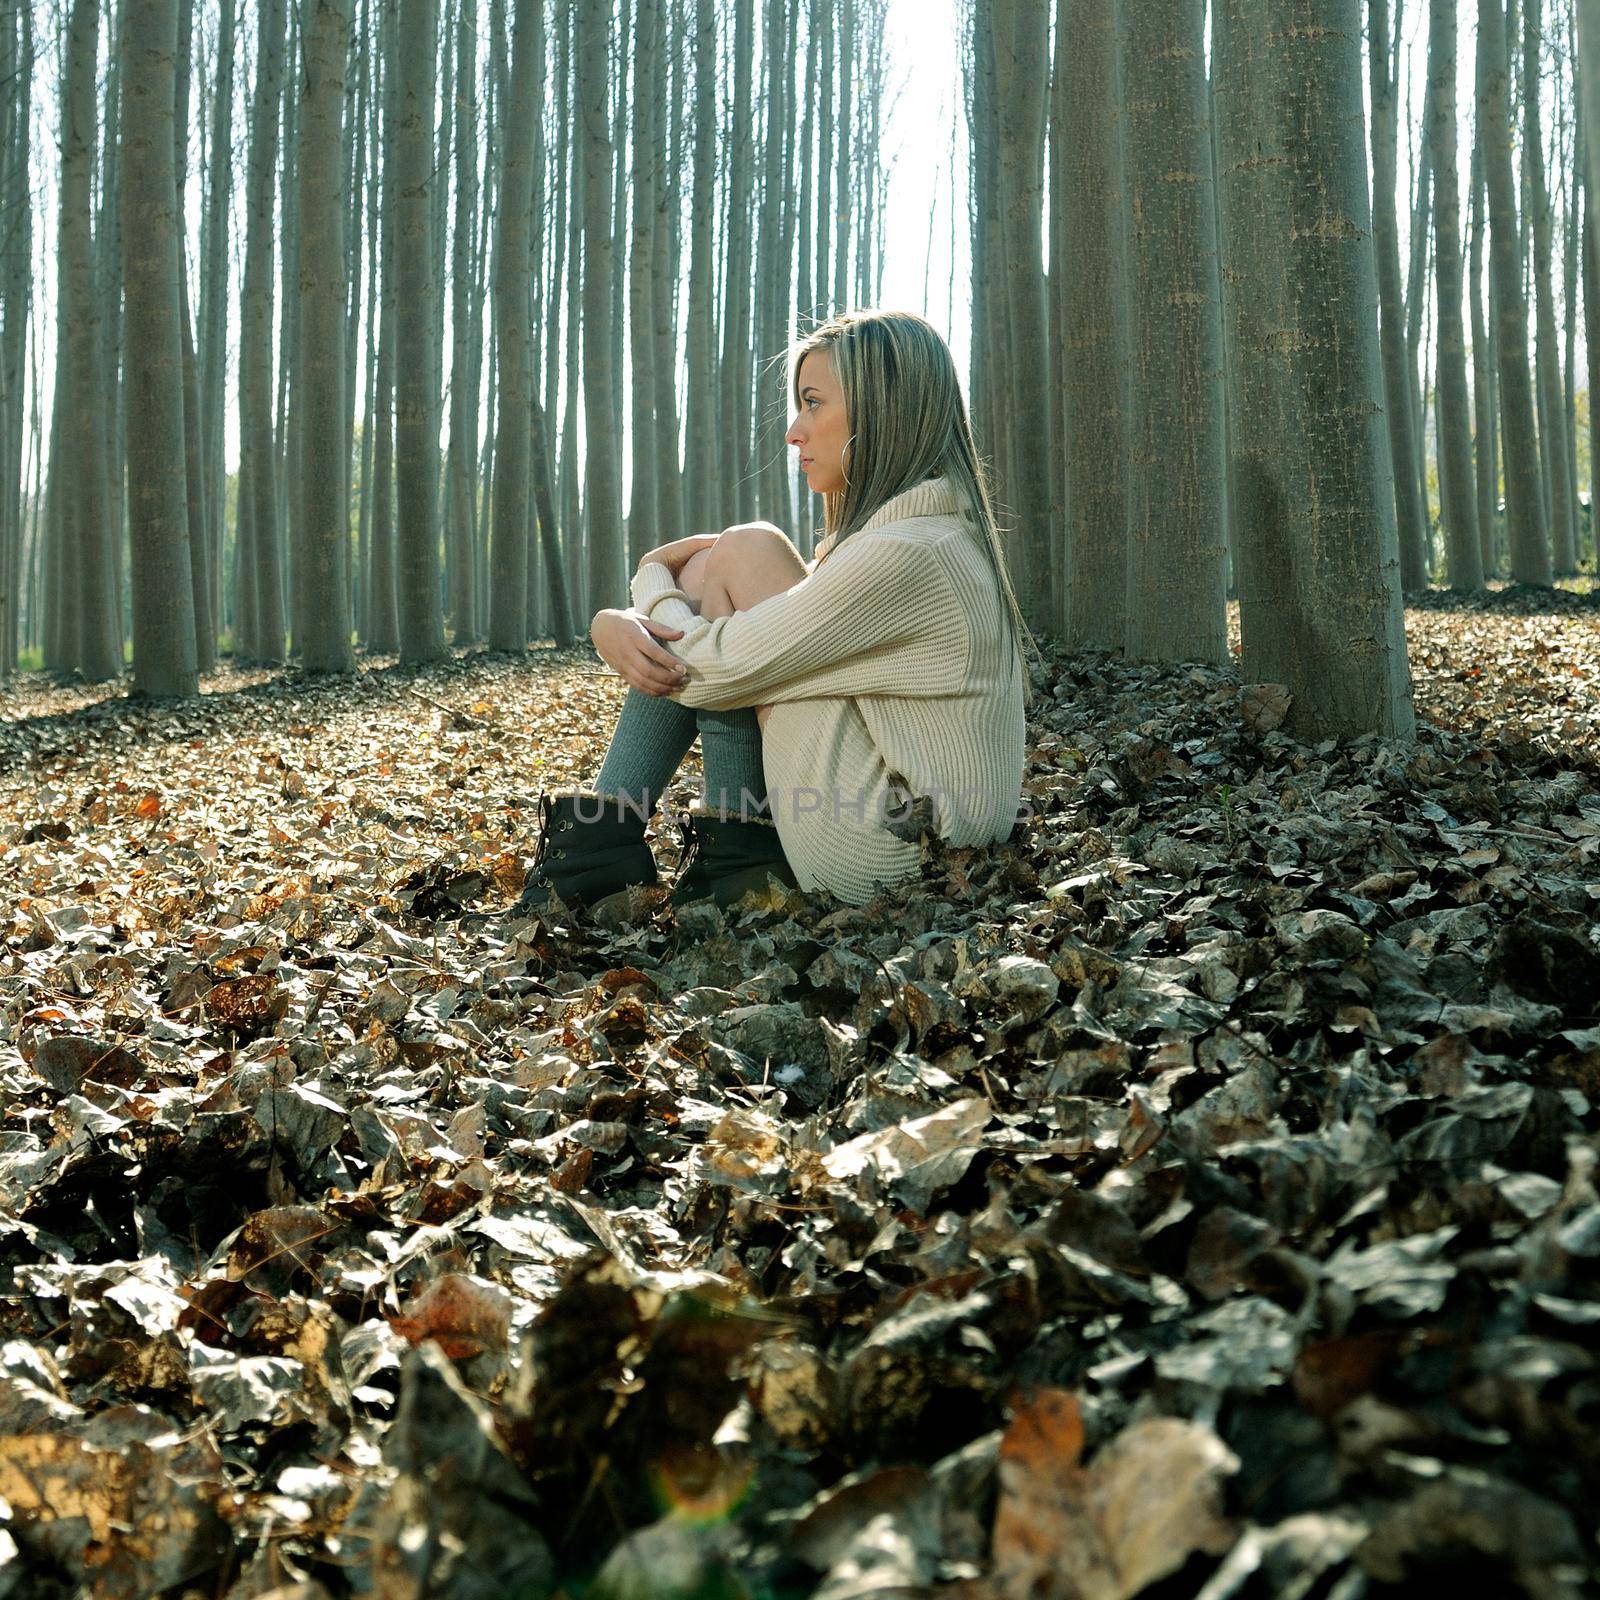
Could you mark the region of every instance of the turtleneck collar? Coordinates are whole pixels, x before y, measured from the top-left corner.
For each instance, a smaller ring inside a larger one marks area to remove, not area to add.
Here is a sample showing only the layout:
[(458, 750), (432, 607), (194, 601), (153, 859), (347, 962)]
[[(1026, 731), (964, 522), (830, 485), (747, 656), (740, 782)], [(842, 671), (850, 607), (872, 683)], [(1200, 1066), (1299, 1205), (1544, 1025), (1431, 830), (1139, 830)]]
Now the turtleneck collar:
[[(945, 476), (930, 478), (891, 498), (882, 505), (852, 537), (859, 537), (887, 524), (916, 517), (959, 515), (962, 507), (962, 499)], [(829, 535), (816, 548), (817, 559), (827, 554), (838, 541), (838, 535)]]

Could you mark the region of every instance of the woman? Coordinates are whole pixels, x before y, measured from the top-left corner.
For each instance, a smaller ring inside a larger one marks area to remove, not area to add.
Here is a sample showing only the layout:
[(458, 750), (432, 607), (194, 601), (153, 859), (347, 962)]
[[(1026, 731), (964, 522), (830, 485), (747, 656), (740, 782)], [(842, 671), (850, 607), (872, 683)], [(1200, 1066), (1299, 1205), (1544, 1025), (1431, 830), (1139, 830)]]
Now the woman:
[(632, 582), (632, 608), (599, 611), (590, 630), (597, 651), (631, 686), (594, 788), (546, 796), (540, 848), (519, 912), (543, 906), (553, 890), (569, 906), (657, 879), (644, 824), (696, 735), (702, 740), (705, 804), (685, 820), (692, 848), (672, 898), (677, 905), (710, 894), (725, 906), (773, 872), (785, 882), (857, 905), (916, 872), (921, 852), (889, 827), (917, 795), (930, 798), (937, 833), (958, 846), (1005, 841), (1020, 813), (1028, 688), (1021, 643), (1032, 640), (1010, 582), (950, 351), (932, 325), (910, 313), (865, 309), (822, 323), (789, 352), (795, 419), (787, 435), (811, 489), (824, 497), (826, 535), (809, 567), (783, 533), (766, 522), (676, 541), (646, 554)]

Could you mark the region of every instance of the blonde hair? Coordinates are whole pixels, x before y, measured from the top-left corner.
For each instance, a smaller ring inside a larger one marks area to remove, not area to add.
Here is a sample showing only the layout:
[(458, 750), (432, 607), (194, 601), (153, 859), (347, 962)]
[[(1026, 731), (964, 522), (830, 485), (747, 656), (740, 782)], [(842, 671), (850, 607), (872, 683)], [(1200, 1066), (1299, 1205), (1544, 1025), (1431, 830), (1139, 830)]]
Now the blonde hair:
[[(927, 320), (910, 312), (857, 308), (821, 322), (788, 349), (788, 384), (794, 407), (799, 408), (799, 370), (804, 357), (824, 350), (830, 357), (852, 431), (841, 466), (846, 478), (845, 488), (824, 495), (825, 533), (836, 538), (828, 553), (862, 528), (887, 501), (931, 478), (943, 476), (966, 505), (987, 549), (1009, 616), (1013, 647), (1021, 651), (1024, 639), (1039, 659), (1039, 647), (1025, 621), (1008, 572), (990, 495), (986, 468), (977, 453), (954, 359), (944, 339)], [(1027, 669), (1022, 674), (1025, 705), (1034, 699)]]

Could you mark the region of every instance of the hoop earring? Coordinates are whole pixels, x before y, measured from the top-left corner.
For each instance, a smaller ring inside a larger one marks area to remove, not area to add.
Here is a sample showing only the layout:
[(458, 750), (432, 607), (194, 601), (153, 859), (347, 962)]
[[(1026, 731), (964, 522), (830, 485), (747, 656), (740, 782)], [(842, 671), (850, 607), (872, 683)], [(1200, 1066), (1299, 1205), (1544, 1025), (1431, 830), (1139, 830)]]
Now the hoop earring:
[(856, 440), (857, 435), (853, 433), (847, 441), (841, 452), (841, 471), (844, 475), (847, 488), (852, 486), (852, 482), (845, 467), (845, 455)]

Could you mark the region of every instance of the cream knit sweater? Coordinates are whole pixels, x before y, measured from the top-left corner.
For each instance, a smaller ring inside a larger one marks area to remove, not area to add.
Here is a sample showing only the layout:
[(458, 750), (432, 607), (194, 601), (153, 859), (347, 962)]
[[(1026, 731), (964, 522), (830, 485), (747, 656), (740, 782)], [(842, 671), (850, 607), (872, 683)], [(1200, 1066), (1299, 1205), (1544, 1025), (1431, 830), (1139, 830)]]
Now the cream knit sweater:
[(921, 854), (884, 825), (902, 814), (908, 796), (930, 796), (937, 832), (954, 845), (977, 845), (1007, 840), (1020, 813), (1025, 737), (1022, 661), (1012, 645), (1007, 610), (980, 534), (946, 479), (936, 477), (890, 500), (858, 531), (840, 544), (825, 540), (811, 576), (748, 610), (710, 621), (699, 616), (664, 564), (643, 562), (631, 585), (635, 609), (683, 631), (683, 638), (664, 642), (687, 666), (690, 681), (670, 697), (688, 707), (719, 709), (772, 704), (763, 737), (763, 761), (771, 807), (784, 852), (803, 889), (824, 889), (848, 904), (863, 905), (878, 887), (914, 876)]

